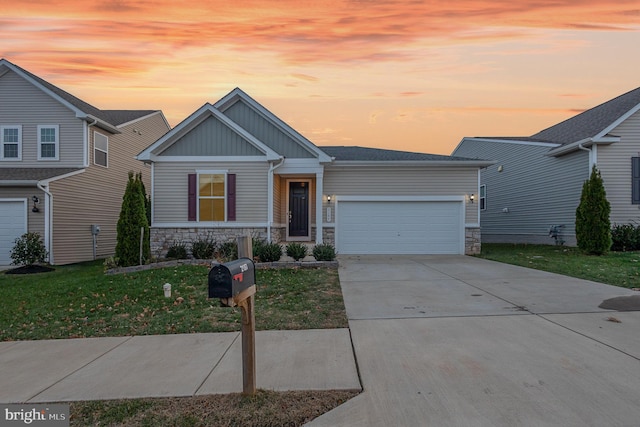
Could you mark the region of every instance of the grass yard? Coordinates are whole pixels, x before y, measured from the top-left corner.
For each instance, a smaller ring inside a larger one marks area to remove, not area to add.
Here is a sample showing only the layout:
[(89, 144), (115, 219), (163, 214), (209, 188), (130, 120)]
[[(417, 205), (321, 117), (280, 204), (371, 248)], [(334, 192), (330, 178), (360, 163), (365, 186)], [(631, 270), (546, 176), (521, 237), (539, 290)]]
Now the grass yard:
[(491, 244), (483, 243), (480, 257), (505, 263), (542, 270), (627, 288), (640, 288), (640, 252), (611, 252), (601, 256), (585, 255), (574, 247), (542, 245), (508, 244)]
[[(3, 295), (0, 317), (0, 341), (186, 333), (240, 331), (241, 313), (239, 308), (220, 307), (219, 300), (207, 300), (207, 282), (208, 266), (179, 266), (127, 274), (105, 275), (100, 262), (57, 267), (55, 272), (25, 275), (0, 274), (0, 285)], [(257, 330), (342, 328), (348, 326), (337, 271), (333, 269), (275, 269), (256, 271), (257, 290), (255, 312)], [(164, 298), (162, 286), (166, 283), (172, 284), (172, 298)]]

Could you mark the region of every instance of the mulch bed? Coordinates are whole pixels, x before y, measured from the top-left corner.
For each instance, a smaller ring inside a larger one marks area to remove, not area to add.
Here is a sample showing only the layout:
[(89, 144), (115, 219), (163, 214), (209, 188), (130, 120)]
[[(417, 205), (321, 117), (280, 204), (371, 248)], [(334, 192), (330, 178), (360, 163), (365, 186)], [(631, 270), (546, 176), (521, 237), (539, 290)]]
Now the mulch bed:
[(54, 268), (42, 265), (26, 265), (28, 266), (23, 266), (12, 269), (5, 271), (5, 274), (29, 274), (44, 273), (54, 271), (56, 270)]

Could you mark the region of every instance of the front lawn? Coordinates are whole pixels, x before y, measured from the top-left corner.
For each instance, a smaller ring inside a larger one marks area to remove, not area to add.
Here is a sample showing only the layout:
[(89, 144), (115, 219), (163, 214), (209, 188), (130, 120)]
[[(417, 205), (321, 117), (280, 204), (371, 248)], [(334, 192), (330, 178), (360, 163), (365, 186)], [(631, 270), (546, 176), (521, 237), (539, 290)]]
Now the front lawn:
[[(0, 274), (0, 288), (2, 292), (2, 309), (0, 313), (0, 341), (140, 335), (206, 332), (240, 331), (241, 314), (239, 308), (220, 307), (219, 301), (207, 299), (207, 282), (208, 266), (179, 266), (126, 274), (106, 275), (100, 262), (57, 267), (55, 272), (25, 275)], [(256, 271), (257, 290), (255, 312), (257, 330), (342, 328), (348, 327), (337, 271), (333, 269), (275, 269)], [(163, 286), (166, 282), (172, 285), (172, 298), (164, 298)]]
[(585, 255), (574, 247), (543, 245), (509, 244), (491, 244), (483, 243), (480, 257), (505, 263), (542, 270), (627, 288), (640, 288), (640, 252), (611, 252), (601, 256)]

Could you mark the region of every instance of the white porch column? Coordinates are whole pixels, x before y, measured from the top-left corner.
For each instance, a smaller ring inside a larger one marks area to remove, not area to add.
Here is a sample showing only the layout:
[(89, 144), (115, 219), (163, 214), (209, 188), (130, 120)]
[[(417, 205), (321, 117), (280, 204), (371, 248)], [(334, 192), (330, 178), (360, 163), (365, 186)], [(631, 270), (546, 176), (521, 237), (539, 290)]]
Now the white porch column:
[(323, 172), (316, 172), (316, 244), (322, 244), (323, 240), (323, 211), (322, 207), (323, 203)]

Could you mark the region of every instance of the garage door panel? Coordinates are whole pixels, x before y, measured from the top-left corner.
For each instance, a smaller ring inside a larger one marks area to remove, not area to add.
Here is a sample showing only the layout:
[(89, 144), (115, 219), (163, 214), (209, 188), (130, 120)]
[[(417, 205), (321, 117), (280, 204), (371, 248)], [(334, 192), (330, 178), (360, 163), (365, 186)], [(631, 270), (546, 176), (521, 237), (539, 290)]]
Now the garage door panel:
[(12, 261), (10, 257), (10, 252), (14, 245), (15, 239), (23, 235), (26, 231), (26, 202), (21, 200), (17, 201), (9, 200), (0, 200), (0, 218), (3, 218), (0, 222), (0, 265), (9, 265)]
[(385, 201), (340, 201), (337, 213), (337, 249), (340, 254), (429, 254), (456, 254), (463, 253), (463, 239), (462, 202), (419, 201), (413, 202), (403, 201), (399, 202)]

